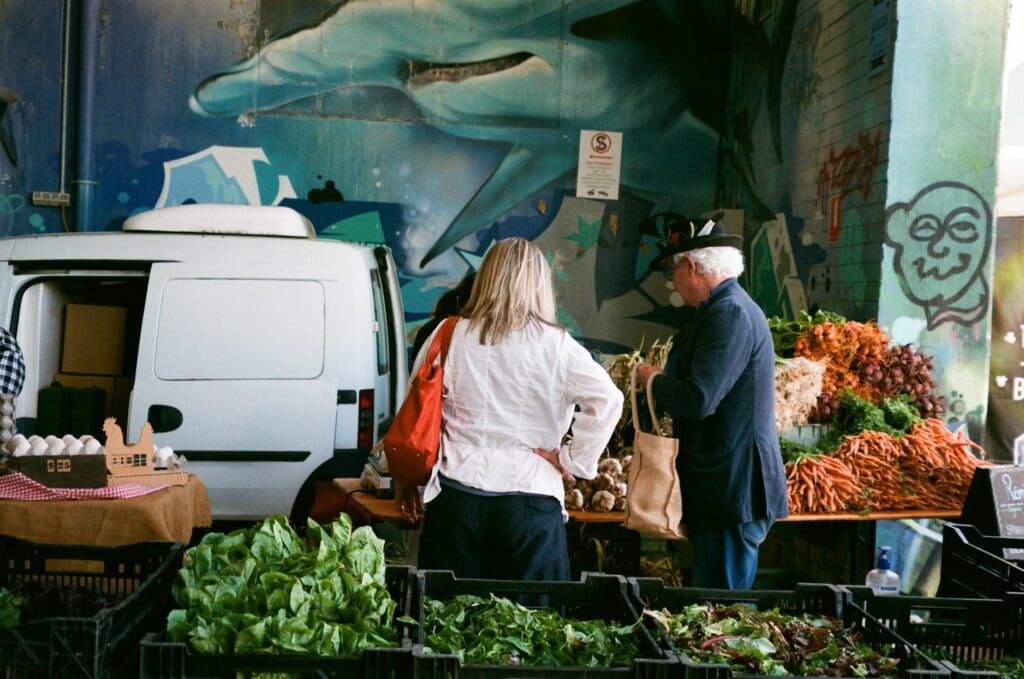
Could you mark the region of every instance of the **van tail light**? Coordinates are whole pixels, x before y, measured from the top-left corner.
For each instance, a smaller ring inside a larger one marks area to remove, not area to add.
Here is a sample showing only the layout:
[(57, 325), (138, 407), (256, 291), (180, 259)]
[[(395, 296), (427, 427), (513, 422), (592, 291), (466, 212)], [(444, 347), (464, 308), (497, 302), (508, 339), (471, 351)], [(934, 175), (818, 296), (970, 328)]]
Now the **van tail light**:
[(358, 424), (357, 447), (369, 449), (373, 446), (374, 442), (373, 438), (374, 434), (374, 389), (367, 389), (365, 390), (360, 390), (358, 396)]

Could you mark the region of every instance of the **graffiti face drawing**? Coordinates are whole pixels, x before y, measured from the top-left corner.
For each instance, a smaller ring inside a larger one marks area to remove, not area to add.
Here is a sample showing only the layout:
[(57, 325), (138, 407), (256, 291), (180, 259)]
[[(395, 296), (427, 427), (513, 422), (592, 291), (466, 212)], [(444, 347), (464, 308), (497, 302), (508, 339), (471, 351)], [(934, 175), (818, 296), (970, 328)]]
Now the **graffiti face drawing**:
[(940, 182), (924, 188), (910, 202), (893, 204), (887, 211), (885, 243), (895, 249), (894, 266), (904, 291), (911, 300), (924, 308), (929, 330), (947, 321), (969, 326), (984, 314), (988, 303), (988, 287), (984, 275), (984, 268), (988, 261), (992, 237), (991, 209), (977, 191), (967, 185), (956, 182)]

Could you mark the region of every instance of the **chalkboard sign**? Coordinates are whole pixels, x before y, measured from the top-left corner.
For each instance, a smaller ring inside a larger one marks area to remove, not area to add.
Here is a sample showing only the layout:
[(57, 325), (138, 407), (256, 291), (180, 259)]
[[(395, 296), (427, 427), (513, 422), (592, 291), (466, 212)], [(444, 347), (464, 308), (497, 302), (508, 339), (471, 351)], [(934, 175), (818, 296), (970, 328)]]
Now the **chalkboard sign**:
[[(1003, 466), (977, 467), (962, 510), (961, 521), (972, 524), (983, 534), (1014, 538), (1024, 541), (1024, 466)], [(1004, 558), (1024, 561), (1024, 549), (1009, 548), (1004, 550)]]

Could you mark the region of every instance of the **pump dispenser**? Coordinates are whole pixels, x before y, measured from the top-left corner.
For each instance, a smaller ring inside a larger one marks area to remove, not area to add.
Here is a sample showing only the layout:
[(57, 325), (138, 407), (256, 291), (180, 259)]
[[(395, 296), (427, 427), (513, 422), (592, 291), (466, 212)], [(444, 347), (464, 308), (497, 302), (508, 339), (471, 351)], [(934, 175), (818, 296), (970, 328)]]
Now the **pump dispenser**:
[(876, 567), (867, 574), (865, 584), (871, 588), (876, 595), (898, 595), (900, 586), (898, 574), (891, 569), (891, 561), (890, 557), (891, 547), (887, 545), (880, 547), (876, 563)]

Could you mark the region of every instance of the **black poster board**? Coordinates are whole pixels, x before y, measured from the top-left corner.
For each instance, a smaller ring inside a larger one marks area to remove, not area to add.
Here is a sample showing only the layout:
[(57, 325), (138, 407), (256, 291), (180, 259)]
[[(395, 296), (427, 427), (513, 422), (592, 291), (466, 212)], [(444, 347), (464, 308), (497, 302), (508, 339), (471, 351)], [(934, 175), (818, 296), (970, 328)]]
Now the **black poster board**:
[[(962, 511), (961, 521), (975, 526), (982, 534), (999, 536), (1024, 540), (1024, 466), (1000, 465), (976, 468)], [(1007, 548), (1003, 550), (1005, 559), (1024, 560), (1024, 549)]]

